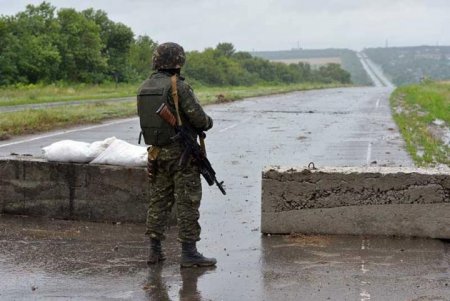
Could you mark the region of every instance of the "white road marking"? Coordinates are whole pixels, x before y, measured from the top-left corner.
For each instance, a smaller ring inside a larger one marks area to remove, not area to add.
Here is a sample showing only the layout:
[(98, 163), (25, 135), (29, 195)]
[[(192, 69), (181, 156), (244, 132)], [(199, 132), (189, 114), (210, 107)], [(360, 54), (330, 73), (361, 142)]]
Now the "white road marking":
[(19, 144), (30, 142), (42, 139), (53, 137), (70, 133), (85, 131), (103, 127), (119, 124), (129, 122), (138, 118), (131, 118), (123, 120), (119, 120), (111, 122), (98, 125), (81, 128), (71, 130), (67, 130), (54, 133), (50, 134), (41, 135), (36, 137), (31, 138), (4, 144), (0, 144), (0, 148), (6, 147)]
[(366, 159), (367, 165), (370, 165), (372, 152), (372, 142), (369, 142), (367, 151), (367, 155)]
[(218, 131), (221, 133), (233, 128), (239, 125), (239, 123), (236, 123), (228, 127), (224, 128)]
[(237, 126), (244, 123), (248, 122), (251, 118), (250, 116), (249, 118), (247, 118), (238, 123), (233, 124), (227, 127), (220, 130), (218, 131), (221, 133), (236, 127)]
[(376, 109), (378, 109), (380, 104), (380, 100), (382, 99), (378, 99), (376, 103)]
[(361, 299), (359, 300), (364, 301), (369, 301), (371, 298), (371, 296), (367, 291), (363, 290), (362, 291), (360, 294)]
[(363, 273), (364, 274), (365, 274), (370, 271), (370, 270), (366, 268), (365, 261), (362, 261), (361, 266), (361, 270)]
[[(360, 300), (363, 301), (367, 301), (371, 300), (371, 296), (370, 293), (363, 287), (371, 283), (361, 280), (360, 283), (361, 283)], [(369, 240), (367, 239), (363, 239), (361, 245), (361, 250), (365, 250), (369, 248), (370, 244)], [(361, 264), (360, 269), (361, 270), (363, 274), (365, 274), (370, 271), (370, 270), (366, 268), (366, 264), (365, 260), (361, 260)]]

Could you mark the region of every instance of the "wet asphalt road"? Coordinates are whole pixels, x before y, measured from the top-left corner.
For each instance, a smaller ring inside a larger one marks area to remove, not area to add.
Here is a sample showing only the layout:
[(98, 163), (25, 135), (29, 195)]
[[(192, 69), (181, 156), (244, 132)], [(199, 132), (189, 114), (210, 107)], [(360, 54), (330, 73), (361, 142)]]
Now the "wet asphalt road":
[[(201, 208), (202, 240), (198, 247), (205, 255), (218, 257), (218, 267), (212, 270), (179, 270), (179, 247), (176, 241), (176, 228), (171, 228), (164, 246), (170, 259), (161, 267), (147, 268), (145, 264), (146, 247), (143, 238), (143, 225), (114, 225), (2, 216), (0, 220), (0, 300), (367, 300), (450, 300), (449, 244), (438, 240), (349, 236), (261, 236), (259, 231), (260, 221), (261, 171), (265, 165), (288, 165), (305, 166), (312, 161), (318, 166), (358, 166), (372, 164), (395, 166), (411, 166), (412, 162), (404, 150), (404, 144), (391, 118), (388, 103), (389, 87), (320, 90), (256, 98), (228, 104), (207, 106), (206, 110), (215, 120), (215, 128), (208, 134), (207, 143), (210, 159), (216, 169), (218, 178), (225, 181), (228, 194), (224, 198), (216, 188), (204, 185), (204, 196)], [(40, 154), (40, 147), (67, 138), (89, 142), (114, 136), (136, 144), (138, 129), (137, 118), (67, 132), (55, 132), (40, 136), (25, 137), (0, 144), (0, 155), (15, 153)]]

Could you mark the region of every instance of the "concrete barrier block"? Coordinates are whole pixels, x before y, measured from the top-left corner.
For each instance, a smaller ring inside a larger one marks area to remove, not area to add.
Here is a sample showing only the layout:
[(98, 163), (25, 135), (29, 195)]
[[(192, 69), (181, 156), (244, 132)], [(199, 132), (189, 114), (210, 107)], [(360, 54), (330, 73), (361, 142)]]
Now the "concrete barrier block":
[[(48, 162), (42, 159), (30, 158), (0, 158), (0, 213), (39, 216), (45, 216), (57, 218), (99, 221), (145, 222), (150, 188), (144, 168), (132, 168), (117, 166)], [(176, 217), (173, 213), (170, 224), (176, 223)]]
[(450, 169), (421, 169), (382, 167), (361, 167), (325, 168), (318, 170), (270, 167), (263, 172), (262, 187), (262, 203), (261, 232), (266, 233), (282, 234), (291, 233), (318, 234), (360, 234), (414, 236), (440, 238), (450, 238)]

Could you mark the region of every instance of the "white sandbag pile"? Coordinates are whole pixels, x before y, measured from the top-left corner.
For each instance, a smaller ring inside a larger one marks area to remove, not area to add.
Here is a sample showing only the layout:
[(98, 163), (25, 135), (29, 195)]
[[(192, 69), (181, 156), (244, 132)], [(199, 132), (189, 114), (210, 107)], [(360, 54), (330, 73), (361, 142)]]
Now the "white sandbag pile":
[(121, 165), (124, 166), (145, 166), (147, 161), (147, 147), (136, 146), (119, 139), (115, 139), (107, 149), (98, 156), (92, 161), (89, 163), (94, 164)]
[(65, 140), (56, 142), (42, 149), (44, 157), (47, 161), (99, 164), (116, 165), (136, 167), (145, 166), (147, 161), (147, 148), (139, 146), (133, 145), (117, 138), (113, 137), (91, 143), (79, 142), (81, 141)]

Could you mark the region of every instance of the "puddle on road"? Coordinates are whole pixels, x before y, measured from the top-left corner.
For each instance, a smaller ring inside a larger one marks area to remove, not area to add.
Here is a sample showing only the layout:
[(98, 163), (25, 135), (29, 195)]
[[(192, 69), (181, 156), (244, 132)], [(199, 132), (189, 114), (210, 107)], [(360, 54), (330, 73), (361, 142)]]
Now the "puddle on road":
[(292, 234), (284, 237), (284, 240), (294, 243), (298, 244), (300, 246), (325, 247), (328, 246), (332, 241), (333, 240), (333, 236), (321, 235), (308, 235), (296, 234)]

